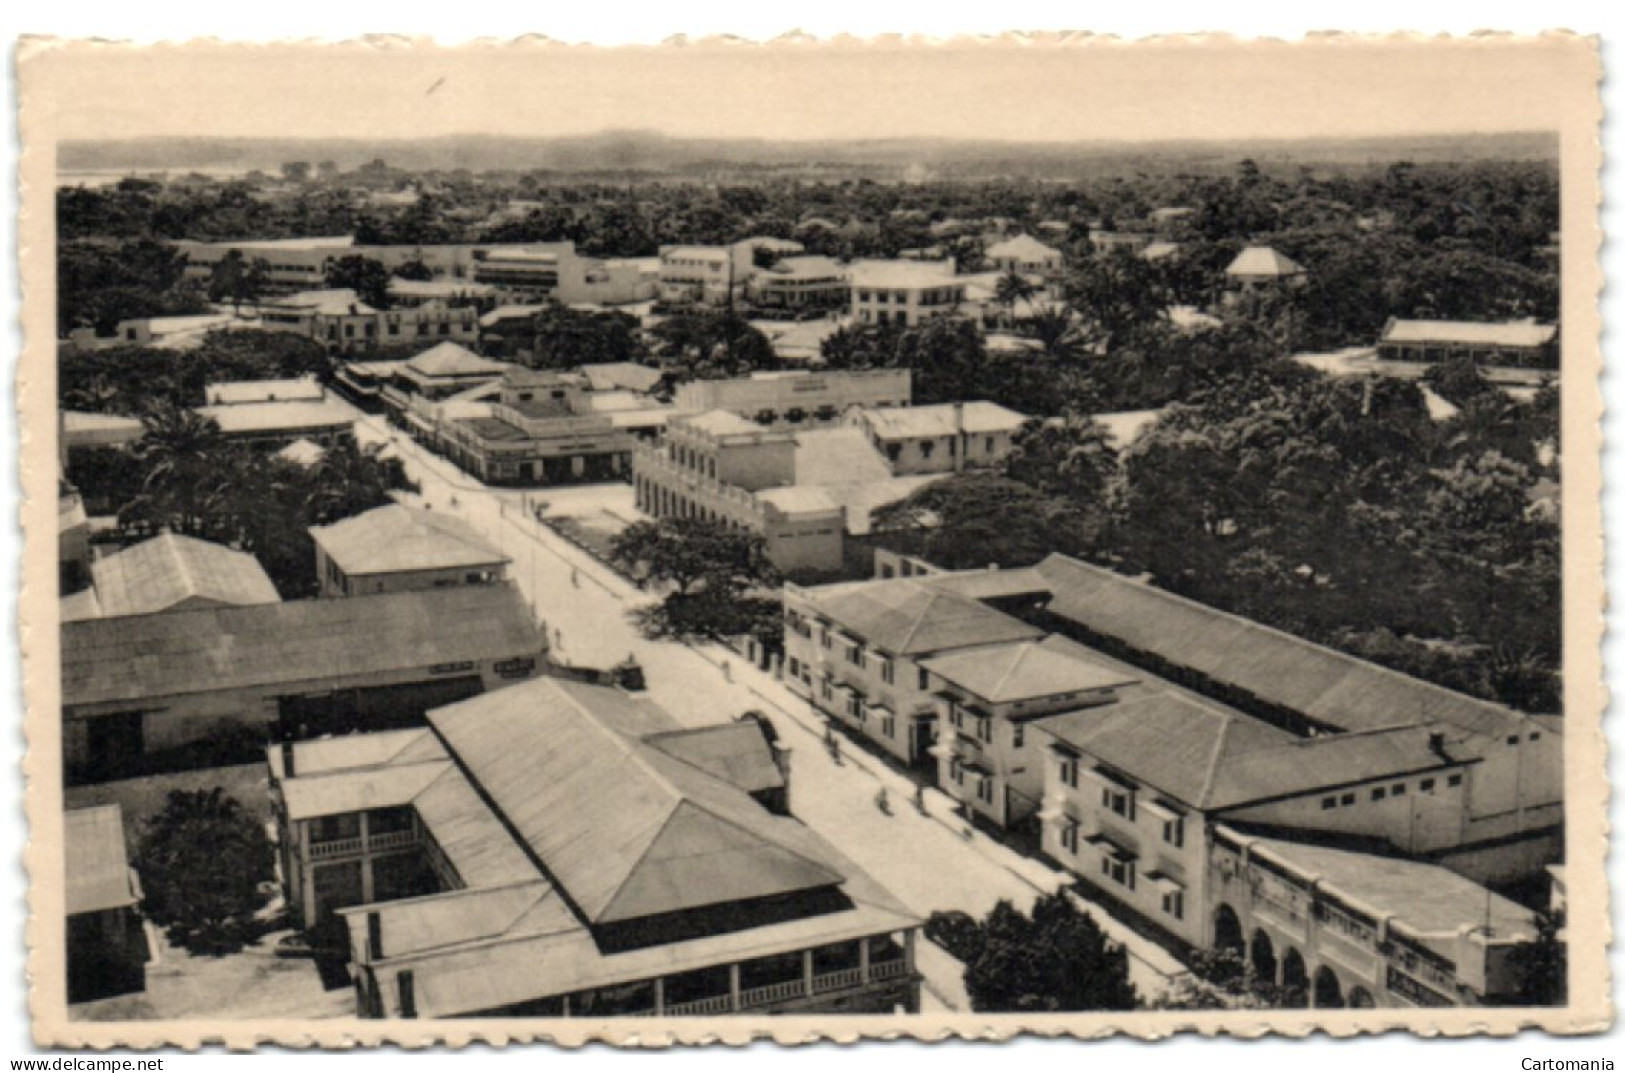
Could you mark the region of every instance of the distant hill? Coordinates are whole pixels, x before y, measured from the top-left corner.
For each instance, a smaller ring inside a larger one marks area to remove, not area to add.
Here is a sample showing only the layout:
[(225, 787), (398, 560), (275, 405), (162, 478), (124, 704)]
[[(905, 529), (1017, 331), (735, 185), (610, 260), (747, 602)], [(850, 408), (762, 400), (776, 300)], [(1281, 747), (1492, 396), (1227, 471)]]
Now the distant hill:
[(347, 170), (378, 158), (405, 171), (431, 170), (686, 173), (747, 169), (852, 170), (916, 178), (1011, 175), (1058, 179), (1074, 174), (1177, 168), (1200, 171), (1229, 166), (1246, 156), (1265, 166), (1364, 167), (1403, 159), (1421, 163), (1485, 160), (1557, 160), (1558, 145), (1555, 132), (1226, 141), (1036, 143), (913, 138), (808, 141), (671, 137), (654, 131), (618, 130), (585, 135), (536, 138), (486, 135), (459, 135), (407, 140), (284, 138), (159, 137), (135, 140), (66, 141), (59, 146), (58, 166), (62, 172), (275, 170), (286, 161), (331, 161)]

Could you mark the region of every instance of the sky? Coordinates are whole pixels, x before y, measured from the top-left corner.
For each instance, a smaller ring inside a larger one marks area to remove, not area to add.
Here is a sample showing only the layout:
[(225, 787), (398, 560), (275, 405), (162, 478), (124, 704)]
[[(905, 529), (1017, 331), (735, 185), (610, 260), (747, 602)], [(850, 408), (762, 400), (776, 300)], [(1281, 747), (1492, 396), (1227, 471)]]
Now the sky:
[(542, 42), (449, 49), (406, 43), (304, 48), (208, 44), (137, 49), (113, 45), (49, 49), (21, 62), (26, 107), (67, 140), (162, 135), (407, 138), (462, 133), (550, 136), (638, 127), (680, 136), (811, 139), (922, 136), (1029, 141), (1215, 139), (1554, 129), (1560, 46), (1477, 42), (1370, 45), (1328, 39), (1306, 45), (1199, 46), (1187, 41), (1149, 46), (982, 45), (701, 45), (599, 49)]

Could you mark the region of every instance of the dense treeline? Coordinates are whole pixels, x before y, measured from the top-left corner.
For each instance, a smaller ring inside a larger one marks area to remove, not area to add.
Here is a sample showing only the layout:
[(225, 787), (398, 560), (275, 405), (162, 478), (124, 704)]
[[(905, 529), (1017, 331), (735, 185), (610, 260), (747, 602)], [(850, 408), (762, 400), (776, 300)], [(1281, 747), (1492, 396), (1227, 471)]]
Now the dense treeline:
[[(96, 260), (83, 243), (353, 235), (359, 243), (402, 244), (572, 241), (589, 256), (648, 256), (665, 244), (731, 242), (752, 234), (795, 238), (811, 251), (843, 258), (896, 256), (902, 250), (940, 245), (967, 269), (979, 268), (980, 238), (990, 231), (1031, 232), (1048, 223), (1042, 235), (1081, 262), (1089, 260), (1088, 230), (1145, 227), (1158, 207), (1185, 206), (1195, 211), (1176, 228), (1182, 251), (1160, 270), (1170, 298), (1197, 306), (1212, 301), (1223, 265), (1246, 243), (1268, 243), (1311, 269), (1303, 295), (1302, 342), (1315, 347), (1369, 342), (1388, 315), (1491, 319), (1556, 316), (1557, 285), (1548, 245), (1558, 225), (1556, 167), (1541, 163), (1395, 164), (1382, 171), (1267, 171), (1245, 160), (1230, 177), (1165, 171), (1068, 183), (1023, 181), (897, 183), (770, 180), (751, 185), (550, 183), (538, 175), (411, 175), (378, 162), (349, 173), (294, 168), (285, 181), (161, 184), (132, 178), (102, 189), (66, 188), (58, 192), (58, 219), (63, 263)], [(152, 312), (171, 312), (176, 299), (160, 271), (147, 282)], [(104, 323), (110, 313), (82, 311), (74, 292), (64, 298), (64, 323)], [(401, 206), (379, 206), (372, 194), (406, 193)]]
[[(1431, 417), (1418, 385), (1393, 379), (1334, 379), (1285, 361), (1264, 360), (1252, 368), (1221, 375), (1166, 412), (1118, 452), (1097, 423), (1081, 417), (1029, 426), (1003, 473), (965, 475), (932, 485), (876, 517), (880, 542), (955, 567), (1028, 564), (1055, 549), (1149, 578), (1162, 587), (1457, 689), (1535, 711), (1560, 710), (1560, 535), (1552, 509), (1537, 502), (1537, 481), (1556, 479), (1557, 395), (1551, 389), (1522, 404), (1483, 384), (1459, 388), (1463, 409), (1443, 422)], [(1470, 384), (1476, 373), (1468, 367), (1456, 379)]]

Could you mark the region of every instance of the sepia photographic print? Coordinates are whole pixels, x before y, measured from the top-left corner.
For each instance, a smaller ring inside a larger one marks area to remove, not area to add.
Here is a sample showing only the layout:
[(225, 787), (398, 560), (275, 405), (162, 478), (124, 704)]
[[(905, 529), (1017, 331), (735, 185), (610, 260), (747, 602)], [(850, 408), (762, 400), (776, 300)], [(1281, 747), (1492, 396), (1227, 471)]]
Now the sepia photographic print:
[(1560, 35), (1103, 41), (1064, 34), (972, 41), (704, 42), (608, 50), (548, 43), (132, 44), (32, 39), (19, 46), (25, 348), (20, 365), (31, 1017), (39, 1044), (65, 1047), (553, 1041), (560, 1044), (1077, 1035), (1598, 1032), (1610, 1026), (1602, 671), (1597, 44)]

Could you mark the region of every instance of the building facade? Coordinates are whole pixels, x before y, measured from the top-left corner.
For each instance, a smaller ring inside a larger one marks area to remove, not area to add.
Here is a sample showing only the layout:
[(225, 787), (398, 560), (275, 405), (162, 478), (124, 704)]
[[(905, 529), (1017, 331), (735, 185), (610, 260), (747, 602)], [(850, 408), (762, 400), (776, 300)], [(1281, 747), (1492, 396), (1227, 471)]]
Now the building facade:
[(976, 401), (927, 406), (855, 411), (847, 416), (846, 423), (863, 431), (888, 461), (894, 474), (901, 476), (940, 473), (957, 473), (965, 470), (1000, 466), (1013, 449), (1015, 436), (1027, 421), (1026, 416), (991, 402)]
[(884, 409), (909, 406), (911, 398), (911, 371), (904, 368), (856, 371), (770, 373), (723, 380), (693, 380), (677, 386), (673, 408), (680, 413), (697, 414), (712, 410), (725, 410), (765, 426), (813, 427), (837, 423), (851, 408)]
[[(542, 678), (525, 686), (435, 711), (424, 729), (273, 747), (268, 763), (288, 900), (306, 928), (333, 936), (349, 950), (358, 1016), (369, 1017), (560, 1016), (673, 1016), (746, 1012), (913, 1012), (920, 1002), (913, 950), (920, 920), (787, 812), (788, 758), (753, 719), (688, 731), (654, 706), (611, 688)], [(691, 847), (720, 839), (729, 850), (695, 859)], [(648, 834), (626, 850), (628, 824)]]
[(956, 279), (953, 262), (861, 261), (851, 267), (851, 317), (860, 324), (894, 324), (913, 327), (932, 317), (950, 315), (957, 311), (966, 298), (965, 284)]
[(500, 583), (506, 580), (510, 557), (491, 545), (471, 524), (449, 514), (397, 504), (377, 508), (326, 526), (313, 527), (309, 532), (315, 544), (319, 596), (328, 598)]

